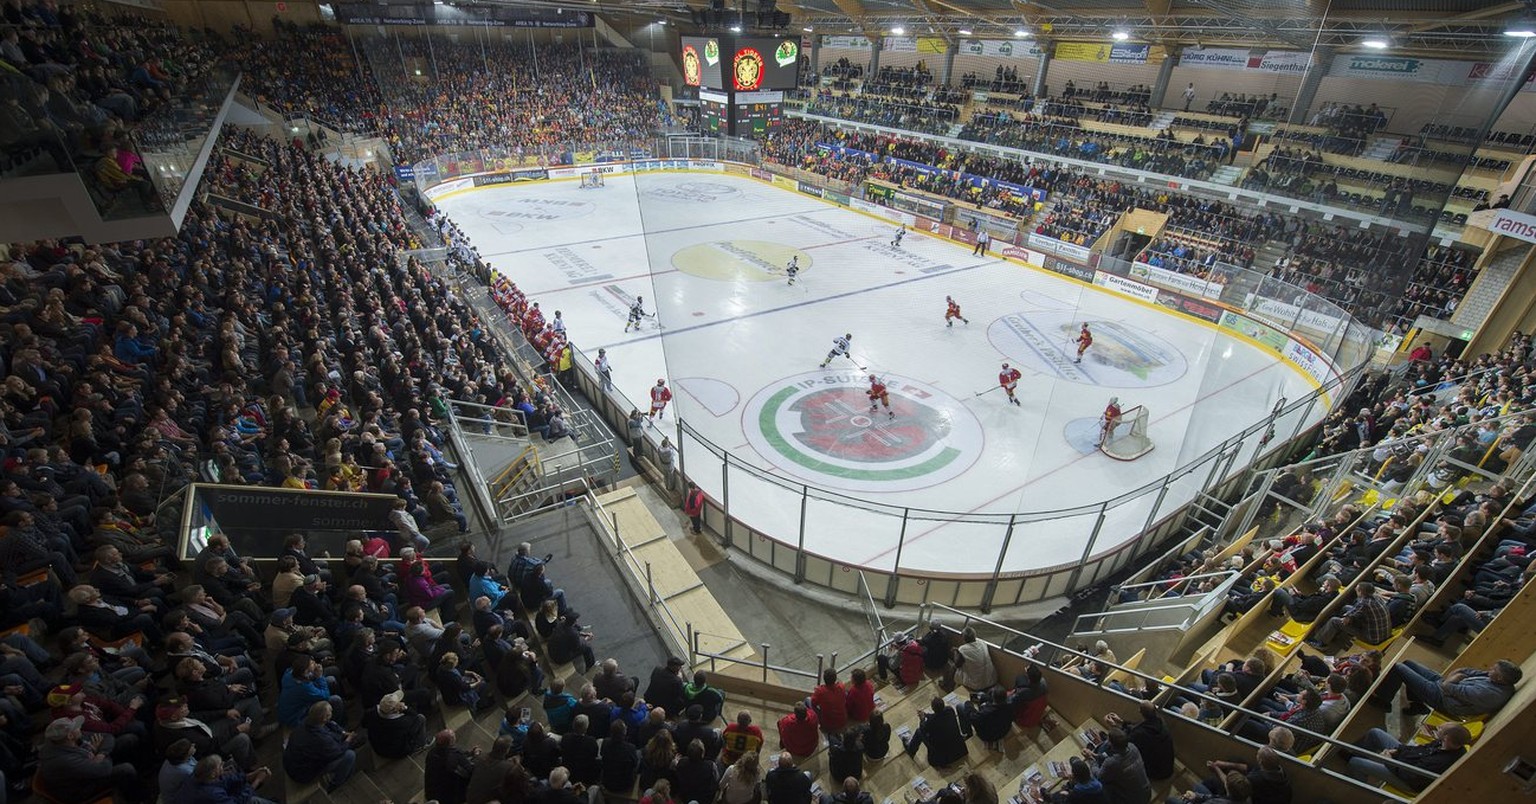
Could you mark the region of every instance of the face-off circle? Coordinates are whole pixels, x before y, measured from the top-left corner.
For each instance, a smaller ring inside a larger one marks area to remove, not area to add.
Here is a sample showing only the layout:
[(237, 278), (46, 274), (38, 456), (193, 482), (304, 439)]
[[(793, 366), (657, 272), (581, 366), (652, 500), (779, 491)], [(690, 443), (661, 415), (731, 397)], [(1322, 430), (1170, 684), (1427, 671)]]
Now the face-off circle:
[(764, 387), (745, 406), (742, 425), (750, 445), (769, 462), (787, 474), (821, 487), (866, 492), (899, 492), (929, 487), (955, 478), (971, 467), (979, 456), (984, 442), (981, 424), (961, 402), (931, 386), (899, 376), (882, 375), (895, 417), (888, 416), (883, 406), (870, 412), (868, 372), (827, 370), (792, 376)]
[(525, 197), (513, 194), (497, 198), (497, 207), (484, 209), (479, 216), (493, 222), (502, 223), (514, 221), (526, 221), (532, 223), (556, 220), (574, 219), (591, 215), (597, 208), (596, 204), (586, 201), (553, 198)]
[(674, 253), (671, 259), (672, 265), (682, 272), (702, 278), (723, 281), (748, 281), (753, 282), (786, 281), (785, 268), (792, 258), (798, 257), (798, 268), (801, 273), (808, 271), (814, 263), (810, 255), (795, 247), (766, 241), (745, 240), (707, 242), (685, 247)]
[(1117, 388), (1139, 388), (1159, 386), (1175, 382), (1188, 372), (1188, 360), (1174, 344), (1144, 329), (1116, 321), (1086, 318), (1093, 340), (1080, 363), (1075, 363), (1078, 335), (1085, 320), (1082, 313), (1074, 310), (1042, 310), (1006, 314), (993, 321), (988, 330), (988, 338), (995, 348), (1026, 370), (1086, 385)]
[(713, 203), (738, 197), (742, 194), (740, 189), (724, 183), (703, 180), (681, 182), (670, 186), (654, 186), (642, 190), (642, 195), (653, 199), (676, 203)]

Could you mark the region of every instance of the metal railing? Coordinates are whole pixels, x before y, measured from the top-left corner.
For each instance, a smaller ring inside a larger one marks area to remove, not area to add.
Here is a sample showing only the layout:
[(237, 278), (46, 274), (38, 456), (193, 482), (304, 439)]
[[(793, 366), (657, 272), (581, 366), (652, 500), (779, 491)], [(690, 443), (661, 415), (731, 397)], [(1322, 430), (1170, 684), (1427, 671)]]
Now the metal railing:
[[(977, 625), (1013, 635), (1031, 646), (1022, 651), (1016, 651), (994, 643), (986, 643), (993, 649), (1027, 661), (1042, 663), (1060, 662), (1064, 659), (1096, 663), (1109, 669), (1093, 681), (1074, 673), (1069, 676), (1082, 683), (1125, 694), (1110, 686), (1112, 682), (1129, 687), (1115, 678), (1136, 679), (1144, 689), (1162, 689), (1155, 700), (1164, 711), (1163, 717), (1184, 717), (1175, 709), (1167, 711), (1167, 704), (1175, 698), (1206, 702), (1224, 712), (1223, 721), (1238, 716), (1233, 723), (1233, 732), (1249, 719), (1255, 719), (1275, 725), (1287, 725), (1297, 736), (1317, 741), (1318, 750), (1325, 745), (1342, 752), (1359, 753), (1358, 747), (1329, 735), (1274, 720), (1269, 713), (1233, 704), (1176, 683), (1168, 683), (1161, 674), (1148, 673), (1119, 663), (1106, 661), (1090, 653), (1050, 641), (970, 612), (936, 603), (924, 604), (925, 621), (932, 622), (932, 612), (941, 611), (960, 620), (958, 629), (946, 623), (942, 628), (957, 634)], [(1372, 760), (1382, 762), (1395, 771), (1433, 779), (1436, 774), (1384, 755), (1373, 755)], [(1383, 792), (1359, 782), (1362, 795), (1375, 794), (1379, 798)], [(1314, 770), (1338, 776), (1334, 772), (1314, 764)], [(1247, 740), (1233, 733), (1235, 739)]]

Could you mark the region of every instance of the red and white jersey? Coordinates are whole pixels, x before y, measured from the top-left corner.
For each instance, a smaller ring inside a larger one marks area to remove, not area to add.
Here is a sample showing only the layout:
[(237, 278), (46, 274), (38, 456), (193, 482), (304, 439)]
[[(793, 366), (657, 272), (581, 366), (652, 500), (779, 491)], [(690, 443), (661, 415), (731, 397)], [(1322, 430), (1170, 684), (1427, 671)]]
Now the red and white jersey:
[(1076, 341), (1081, 347), (1085, 348), (1089, 346), (1093, 343), (1093, 336), (1086, 326), (1081, 329), (1079, 336)]
[(1114, 421), (1119, 419), (1122, 414), (1121, 408), (1117, 404), (1111, 403), (1107, 405), (1103, 415), (1105, 421)]
[(878, 399), (887, 395), (887, 387), (882, 380), (873, 377), (870, 381), (870, 387), (868, 391), (869, 398), (874, 399)]
[(947, 308), (946, 317), (960, 317), (961, 313), (961, 309), (958, 303), (951, 300), (947, 302)]
[(660, 385), (651, 387), (650, 391), (652, 404), (655, 407), (660, 407), (666, 405), (672, 398), (672, 392), (666, 386)]
[(1013, 368), (1000, 371), (998, 376), (999, 384), (1006, 389), (1010, 390), (1014, 390), (1022, 375), (1018, 369)]

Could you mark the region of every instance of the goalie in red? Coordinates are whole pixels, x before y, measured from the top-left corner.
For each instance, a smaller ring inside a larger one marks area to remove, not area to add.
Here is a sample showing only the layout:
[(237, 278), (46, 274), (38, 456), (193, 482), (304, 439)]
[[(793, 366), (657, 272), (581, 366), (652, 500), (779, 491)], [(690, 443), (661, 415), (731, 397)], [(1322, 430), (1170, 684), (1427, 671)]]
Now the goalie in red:
[(1081, 327), (1080, 333), (1076, 340), (1077, 348), (1076, 357), (1073, 363), (1080, 363), (1085, 352), (1093, 344), (1093, 336), (1086, 321)]
[(883, 405), (889, 418), (894, 418), (894, 413), (891, 409), (887, 387), (880, 378), (872, 374), (868, 377), (870, 384), (867, 394), (870, 401), (870, 414), (876, 413), (879, 406)]
[(1012, 367), (1007, 363), (1003, 363), (998, 376), (999, 383), (1005, 392), (1011, 404), (1022, 406), (1015, 396), (1016, 387), (1022, 375), (1018, 369)]
[(1102, 415), (1100, 436), (1096, 447), (1103, 446), (1113, 434), (1120, 421), (1123, 412), (1119, 404), (1118, 397), (1111, 397)]
[(968, 325), (969, 320), (962, 316), (960, 306), (950, 296), (946, 296), (947, 309), (945, 315), (946, 327), (952, 327), (953, 319), (959, 319)]
[(672, 392), (666, 387), (664, 379), (658, 379), (657, 384), (650, 389), (651, 406), (648, 419), (664, 418), (664, 409), (672, 398)]

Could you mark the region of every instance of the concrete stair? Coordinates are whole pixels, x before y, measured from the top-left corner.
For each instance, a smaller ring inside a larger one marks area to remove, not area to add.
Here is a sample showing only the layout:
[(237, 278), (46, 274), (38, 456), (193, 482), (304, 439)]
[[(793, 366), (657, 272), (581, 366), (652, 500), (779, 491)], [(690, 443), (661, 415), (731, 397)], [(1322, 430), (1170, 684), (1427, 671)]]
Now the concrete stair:
[(1155, 115), (1147, 127), (1156, 130), (1164, 130), (1170, 126), (1177, 115), (1177, 113), (1171, 110), (1164, 110)]
[(1232, 186), (1238, 183), (1246, 169), (1245, 167), (1236, 165), (1223, 165), (1216, 170), (1209, 180), (1214, 183)]
[(1361, 158), (1380, 161), (1386, 161), (1396, 150), (1402, 141), (1400, 137), (1389, 136), (1373, 137), (1366, 150), (1361, 154)]

